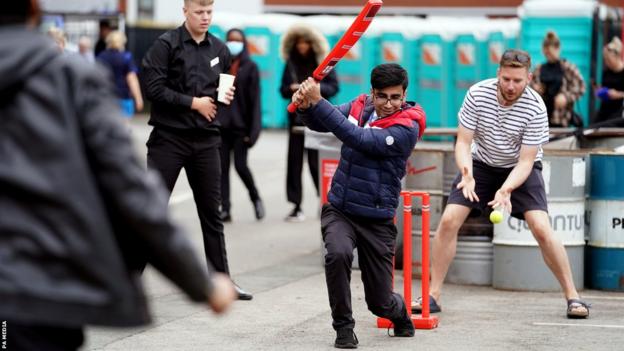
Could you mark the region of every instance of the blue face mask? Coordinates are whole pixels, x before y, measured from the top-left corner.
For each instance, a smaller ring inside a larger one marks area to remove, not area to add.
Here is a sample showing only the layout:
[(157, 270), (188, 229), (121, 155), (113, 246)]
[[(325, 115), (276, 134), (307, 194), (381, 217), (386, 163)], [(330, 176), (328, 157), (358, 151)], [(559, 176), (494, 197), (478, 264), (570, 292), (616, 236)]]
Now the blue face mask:
[(243, 50), (244, 46), (243, 42), (233, 41), (228, 41), (227, 40), (226, 45), (230, 52), (232, 56), (238, 56)]

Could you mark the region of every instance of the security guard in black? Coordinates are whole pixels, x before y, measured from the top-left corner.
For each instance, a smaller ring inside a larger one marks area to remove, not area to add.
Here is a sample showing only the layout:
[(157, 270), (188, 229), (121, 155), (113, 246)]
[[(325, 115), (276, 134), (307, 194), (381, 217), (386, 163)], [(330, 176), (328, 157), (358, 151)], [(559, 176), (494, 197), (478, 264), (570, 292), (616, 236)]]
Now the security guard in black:
[(143, 60), (143, 74), (147, 97), (152, 103), (152, 110), (149, 125), (178, 129), (200, 129), (218, 132), (218, 119), (210, 121), (195, 110), (191, 109), (193, 97), (211, 97), (216, 104), (216, 93), (220, 73), (228, 73), (231, 61), (231, 55), (223, 42), (211, 34), (207, 32), (204, 40), (198, 43), (194, 40), (188, 30), (183, 25), (175, 29), (167, 32), (158, 38)]
[(205, 5), (196, 1), (187, 1), (184, 8), (185, 23), (178, 28), (167, 32), (157, 39), (142, 61), (147, 97), (153, 102), (150, 123), (154, 128), (147, 142), (148, 152), (147, 158), (148, 166), (159, 171), (170, 192), (172, 191), (180, 172), (184, 168), (193, 193), (201, 225), (205, 252), (209, 269), (229, 274), (222, 220), (219, 215), (220, 197), (220, 149), (221, 142), (216, 115), (217, 106), (216, 93), (220, 73), (228, 71), (231, 59), (229, 51), (223, 42), (209, 33), (208, 29), (212, 18), (212, 5)]

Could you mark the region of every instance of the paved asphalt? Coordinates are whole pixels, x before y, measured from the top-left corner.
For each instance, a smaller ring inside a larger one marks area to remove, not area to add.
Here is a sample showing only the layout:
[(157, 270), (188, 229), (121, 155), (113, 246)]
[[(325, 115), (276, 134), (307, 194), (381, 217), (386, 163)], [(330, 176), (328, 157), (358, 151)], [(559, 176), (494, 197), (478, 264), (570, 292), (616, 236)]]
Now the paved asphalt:
[[(285, 198), (285, 167), (287, 136), (284, 131), (265, 131), (250, 153), (250, 164), (267, 209), (267, 217), (261, 222), (256, 221), (246, 190), (233, 171), (232, 184), (232, 210), (233, 222), (224, 228), (232, 276), (240, 285), (255, 294), (251, 302), (237, 301), (227, 315), (218, 318), (204, 306), (191, 303), (178, 289), (153, 270), (147, 269), (144, 279), (154, 321), (151, 325), (133, 329), (89, 328), (84, 350), (314, 350), (332, 350), (335, 336), (331, 321), (320, 251), (321, 243), (318, 215), (318, 202), (309, 176), (304, 168), (304, 211), (307, 217), (303, 223), (287, 223), (282, 220), (291, 208)], [(442, 303), (444, 311), (440, 316), (440, 326), (434, 330), (417, 330), (415, 338), (389, 338), (387, 330), (375, 328), (375, 318), (366, 308), (359, 271), (355, 271), (352, 278), (352, 295), (357, 335), (363, 350), (624, 350), (624, 294), (587, 290), (582, 295), (593, 303), (590, 319), (573, 321), (565, 319), (565, 302), (559, 293), (516, 292), (502, 291), (486, 287), (446, 285)], [(172, 195), (171, 209), (175, 218), (186, 227), (199, 255), (202, 255), (201, 231), (186, 178), (181, 176)], [(132, 131), (138, 153), (144, 157), (146, 140), (150, 130), (144, 118), (135, 118), (132, 123)], [(420, 280), (414, 280), (414, 294), (418, 296)]]

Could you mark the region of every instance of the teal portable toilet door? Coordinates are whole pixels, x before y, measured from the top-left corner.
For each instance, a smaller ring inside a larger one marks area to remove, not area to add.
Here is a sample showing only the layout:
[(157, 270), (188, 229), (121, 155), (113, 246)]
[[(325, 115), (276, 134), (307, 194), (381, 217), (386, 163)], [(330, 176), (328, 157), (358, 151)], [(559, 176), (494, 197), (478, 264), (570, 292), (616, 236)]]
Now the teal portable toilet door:
[(447, 122), (449, 126), (457, 126), (457, 113), (462, 105), (465, 96), (470, 87), (481, 79), (481, 74), (482, 50), (474, 35), (470, 34), (461, 34), (457, 36), (455, 43), (454, 60), (455, 72), (453, 86), (453, 103), (448, 118)]
[(279, 36), (275, 34), (267, 27), (254, 26), (245, 28), (249, 51), (251, 58), (257, 63), (260, 73), (261, 102), (262, 110), (262, 123), (263, 127), (276, 128), (282, 127), (286, 125), (286, 101), (280, 96), (279, 89), (281, 82), (281, 76), (284, 64), (279, 55)]
[(379, 59), (377, 63), (396, 63), (401, 65), (408, 73), (407, 101), (418, 101), (417, 96), (418, 87), (417, 89), (417, 70), (418, 62), (417, 57), (418, 47), (417, 40), (406, 38), (403, 34), (396, 32), (384, 32), (380, 37)]
[(449, 88), (450, 70), (450, 46), (440, 35), (432, 34), (422, 35), (420, 42), (420, 51), (418, 71), (418, 100), (425, 111), (427, 115), (427, 123), (429, 127), (455, 127), (456, 125), (449, 125), (449, 114), (452, 113), (450, 105), (451, 103), (451, 93)]

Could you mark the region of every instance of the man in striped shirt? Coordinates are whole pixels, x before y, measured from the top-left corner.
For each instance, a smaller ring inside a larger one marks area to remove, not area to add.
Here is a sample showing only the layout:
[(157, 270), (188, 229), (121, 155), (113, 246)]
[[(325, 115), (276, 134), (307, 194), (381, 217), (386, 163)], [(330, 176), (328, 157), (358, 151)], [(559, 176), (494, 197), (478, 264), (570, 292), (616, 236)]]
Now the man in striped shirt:
[[(488, 207), (503, 209), (515, 217), (526, 221), (540, 247), (545, 261), (561, 285), (568, 305), (567, 314), (568, 318), (585, 318), (589, 315), (588, 304), (580, 299), (575, 287), (567, 255), (562, 243), (555, 238), (549, 221), (544, 183), (541, 172), (543, 151), (541, 145), (549, 141), (548, 119), (545, 105), (539, 94), (527, 86), (532, 77), (530, 73), (531, 59), (526, 52), (518, 50), (508, 50), (502, 56), (496, 78), (480, 82), (471, 87), (459, 112), (459, 124), (455, 155), (460, 172), (455, 180), (433, 243), (433, 258), (430, 306), (432, 312), (441, 312), (439, 303), (442, 285), (449, 266), (456, 252), (457, 237), (459, 229), (471, 212), (489, 211)], [(413, 303), (413, 310), (420, 311), (422, 298)]]

